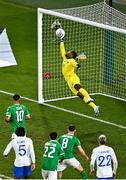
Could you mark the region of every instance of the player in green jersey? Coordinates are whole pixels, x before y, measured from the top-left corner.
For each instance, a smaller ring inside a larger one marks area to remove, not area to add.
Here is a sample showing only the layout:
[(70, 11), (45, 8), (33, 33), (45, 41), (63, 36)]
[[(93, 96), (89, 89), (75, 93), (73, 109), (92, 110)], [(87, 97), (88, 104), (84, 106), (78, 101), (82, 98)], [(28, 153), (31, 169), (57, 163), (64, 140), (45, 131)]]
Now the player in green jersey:
[(84, 158), (84, 159), (88, 161), (89, 159), (85, 152), (81, 146), (79, 139), (76, 137), (75, 136), (76, 129), (75, 126), (71, 125), (68, 128), (68, 133), (61, 136), (60, 137), (58, 140), (61, 145), (63, 150), (64, 150), (65, 154), (65, 158), (62, 163), (59, 163), (58, 166), (58, 177), (61, 178), (62, 178), (62, 171), (66, 169), (68, 165), (72, 166), (73, 167), (78, 171), (81, 173), (82, 179), (87, 179), (87, 176), (85, 171), (78, 160), (74, 157), (74, 149), (77, 148), (81, 154)]
[(56, 180), (57, 178), (57, 170), (58, 160), (62, 161), (64, 158), (64, 153), (61, 147), (61, 144), (56, 140), (57, 138), (57, 134), (56, 132), (52, 132), (51, 134), (50, 132), (50, 141), (46, 142), (44, 147), (44, 151), (42, 163), (42, 176), (44, 179), (53, 180), (51, 179)]
[(11, 124), (12, 134), (12, 138), (15, 138), (16, 136), (15, 132), (18, 126), (19, 128), (20, 126), (25, 128), (26, 130), (25, 122), (26, 118), (27, 120), (30, 119), (30, 114), (27, 107), (21, 104), (20, 103), (20, 96), (17, 94), (16, 93), (13, 97), (13, 105), (9, 106), (7, 109), (5, 119), (6, 122)]

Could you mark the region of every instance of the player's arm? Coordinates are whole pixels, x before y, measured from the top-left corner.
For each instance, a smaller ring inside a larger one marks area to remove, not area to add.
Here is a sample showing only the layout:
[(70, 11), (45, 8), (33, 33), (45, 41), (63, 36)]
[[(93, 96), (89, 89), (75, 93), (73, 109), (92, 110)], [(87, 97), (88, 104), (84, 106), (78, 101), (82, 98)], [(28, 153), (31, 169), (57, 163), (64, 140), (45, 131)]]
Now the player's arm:
[(25, 116), (28, 121), (31, 117), (30, 114), (30, 113), (27, 107), (25, 107)]
[(61, 144), (59, 144), (59, 161), (60, 163), (64, 160), (65, 156), (65, 154), (61, 146)]
[(96, 158), (96, 155), (94, 151), (93, 151), (91, 156), (90, 167), (90, 175), (93, 175), (95, 170), (94, 169), (95, 162)]
[(77, 62), (75, 59), (71, 59), (71, 63), (73, 67), (79, 69), (80, 68), (80, 64), (78, 63)]
[(77, 150), (78, 149), (80, 153), (85, 159), (86, 160), (87, 160), (88, 162), (89, 158), (82, 147), (81, 146), (77, 146)]
[(111, 151), (113, 151), (112, 155), (113, 165), (113, 178), (116, 178), (116, 173), (118, 165), (117, 157), (116, 156), (114, 150)]
[(28, 121), (31, 117), (29, 113), (27, 116), (26, 114), (26, 118)]
[(12, 143), (13, 139), (7, 146), (4, 151), (3, 154), (6, 158), (7, 157), (12, 148)]
[(5, 122), (9, 123), (11, 120), (11, 112), (9, 107), (6, 112), (5, 118)]
[(82, 147), (80, 142), (78, 138), (75, 138), (76, 143), (75, 144), (75, 145), (79, 151), (80, 153), (84, 158), (84, 159), (88, 161), (89, 159), (89, 158)]
[(81, 65), (77, 63), (76, 66), (77, 69), (80, 69), (81, 66), (79, 66)]
[(63, 59), (64, 60), (66, 60), (66, 53), (64, 43), (61, 39), (60, 46), (60, 52)]
[[(60, 40), (60, 52), (63, 59), (64, 61), (66, 59), (65, 54), (66, 56), (66, 53), (63, 40), (65, 35), (65, 32), (60, 38), (59, 36)], [(51, 28), (51, 29), (55, 31), (55, 33), (58, 29), (62, 28), (60, 23), (58, 19), (57, 19), (52, 23)], [(56, 33), (56, 35), (57, 35), (57, 34)]]
[(32, 172), (35, 168), (35, 154), (32, 140), (30, 138), (30, 152), (31, 160), (32, 164), (31, 162), (31, 166)]
[(5, 116), (5, 122), (9, 123), (10, 121), (10, 116)]

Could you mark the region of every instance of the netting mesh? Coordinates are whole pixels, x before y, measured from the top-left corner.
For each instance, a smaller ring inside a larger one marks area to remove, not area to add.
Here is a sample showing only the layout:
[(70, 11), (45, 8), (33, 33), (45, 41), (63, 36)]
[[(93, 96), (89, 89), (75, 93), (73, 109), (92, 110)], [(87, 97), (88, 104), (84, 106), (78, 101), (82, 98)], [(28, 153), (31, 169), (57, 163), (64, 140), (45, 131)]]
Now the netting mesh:
[(101, 72), (102, 72), (101, 87), (101, 92), (103, 93), (117, 97), (126, 99), (126, 35), (114, 32), (108, 31), (107, 30), (104, 34), (103, 41), (104, 46), (103, 47), (103, 60)]
[(111, 7), (104, 2), (100, 2), (102, 3), (97, 3), (92, 5), (79, 7), (75, 8), (64, 9), (54, 10), (56, 11), (64, 14), (71, 15), (75, 17), (78, 17), (82, 19), (86, 19), (92, 21), (104, 24), (109, 25), (120, 28), (122, 28), (126, 29), (126, 15)]
[[(66, 50), (73, 50), (79, 53), (84, 51), (88, 59), (84, 61), (79, 61), (80, 66), (81, 64), (81, 69), (76, 72), (80, 78), (82, 86), (90, 93), (101, 93), (125, 99), (126, 97), (126, 34), (124, 34), (92, 26), (57, 17), (51, 15), (43, 14), (42, 38), (42, 53), (43, 65), (42, 63), (43, 71), (43, 96), (45, 101), (53, 99), (65, 98), (73, 96), (66, 83), (62, 74), (62, 59), (60, 55), (59, 44), (59, 40), (56, 36), (54, 31), (50, 28), (53, 21), (58, 18), (64, 29), (66, 34), (65, 37), (65, 46)], [(98, 4), (86, 7), (77, 8), (62, 10), (56, 10), (63, 13), (82, 18), (102, 23), (121, 28), (126, 29), (126, 16), (123, 14), (111, 8), (107, 5), (103, 3)], [(111, 9), (112, 16), (108, 16), (108, 15)]]

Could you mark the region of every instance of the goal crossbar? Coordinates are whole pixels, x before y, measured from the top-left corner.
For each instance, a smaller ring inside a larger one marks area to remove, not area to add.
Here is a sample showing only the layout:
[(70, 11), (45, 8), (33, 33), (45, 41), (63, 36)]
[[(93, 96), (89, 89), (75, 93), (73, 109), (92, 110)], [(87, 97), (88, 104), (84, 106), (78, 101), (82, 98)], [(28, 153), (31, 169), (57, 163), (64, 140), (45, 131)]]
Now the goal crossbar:
[(126, 34), (126, 30), (124, 29), (119, 28), (105, 24), (103, 24), (92, 21), (86, 19), (82, 19), (77, 17), (72, 17), (74, 16), (64, 14), (50, 10), (39, 8), (38, 9), (38, 14), (43, 13), (41, 14), (46, 14), (59, 17), (73, 21), (89, 25), (105, 29), (121, 33)]

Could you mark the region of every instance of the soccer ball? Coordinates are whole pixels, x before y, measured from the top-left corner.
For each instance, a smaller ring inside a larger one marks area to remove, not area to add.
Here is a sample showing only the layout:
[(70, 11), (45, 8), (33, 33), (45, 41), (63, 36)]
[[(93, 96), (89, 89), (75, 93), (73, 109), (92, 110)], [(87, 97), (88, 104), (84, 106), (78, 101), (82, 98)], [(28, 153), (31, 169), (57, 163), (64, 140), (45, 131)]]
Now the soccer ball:
[(56, 36), (60, 38), (63, 38), (65, 35), (65, 31), (61, 28), (60, 28), (56, 30)]
[(78, 60), (86, 60), (87, 58), (85, 54), (86, 53), (81, 52), (83, 53), (80, 53), (77, 57)]

